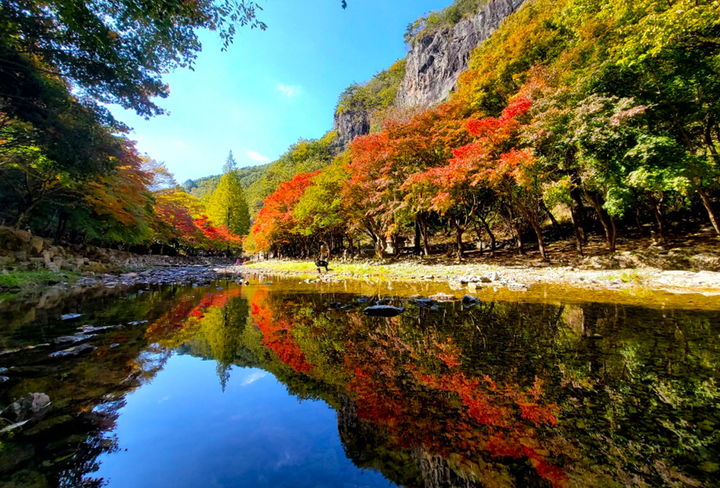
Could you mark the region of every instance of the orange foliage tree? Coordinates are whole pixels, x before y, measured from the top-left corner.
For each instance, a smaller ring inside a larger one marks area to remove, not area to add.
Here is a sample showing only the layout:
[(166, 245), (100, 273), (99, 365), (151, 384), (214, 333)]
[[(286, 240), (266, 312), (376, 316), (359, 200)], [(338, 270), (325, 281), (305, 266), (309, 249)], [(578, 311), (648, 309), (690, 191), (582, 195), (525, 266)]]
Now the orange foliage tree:
[[(346, 166), (351, 176), (343, 190), (346, 207), (367, 234), (374, 240), (376, 253), (381, 255), (386, 237), (397, 238), (404, 227), (414, 226), (416, 232), (415, 247), (419, 252), (421, 236), (423, 252), (427, 255), (427, 226), (430, 210), (421, 195), (411, 193), (402, 185), (408, 175), (441, 164), (450, 156), (449, 148), (467, 141), (467, 135), (462, 129), (461, 121), (465, 110), (460, 104), (447, 103), (418, 114), (407, 120), (387, 120), (382, 131), (354, 139), (351, 145), (351, 162)], [(399, 246), (395, 243), (396, 251)]]
[(527, 148), (520, 148), (519, 129), (532, 104), (530, 98), (519, 96), (514, 98), (498, 117), (487, 117), (480, 119), (469, 119), (465, 125), (468, 133), (474, 137), (474, 141), (453, 150), (453, 156), (446, 165), (435, 167), (425, 171), (412, 174), (403, 185), (407, 188), (414, 188), (417, 193), (436, 190), (435, 196), (429, 199), (430, 207), (441, 212), (463, 216), (452, 219), (456, 229), (458, 257), (462, 255), (462, 234), (469, 218), (475, 214), (483, 200), (496, 199), (503, 202), (510, 220), (515, 225), (517, 237), (521, 236), (521, 219), (529, 223), (536, 234), (541, 255), (546, 259), (546, 254), (540, 219), (542, 174), (531, 150)]
[(248, 236), (245, 241), (245, 248), (250, 252), (266, 252), (272, 250), (280, 254), (284, 251), (291, 252), (299, 247), (307, 249), (307, 239), (303, 239), (300, 234), (294, 232), (297, 224), (293, 211), (305, 191), (312, 183), (314, 177), (321, 172), (317, 171), (298, 174), (292, 179), (279, 185), (277, 189), (265, 199), (264, 204), (252, 225)]

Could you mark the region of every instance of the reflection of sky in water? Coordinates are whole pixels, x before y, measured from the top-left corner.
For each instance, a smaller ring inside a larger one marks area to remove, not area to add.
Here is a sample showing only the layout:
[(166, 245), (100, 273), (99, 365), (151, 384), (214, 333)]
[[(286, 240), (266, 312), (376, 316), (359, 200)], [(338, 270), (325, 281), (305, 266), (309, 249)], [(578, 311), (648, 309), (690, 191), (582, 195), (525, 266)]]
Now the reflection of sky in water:
[(92, 475), (105, 478), (110, 488), (137, 487), (360, 487), (395, 486), (377, 472), (357, 468), (345, 455), (338, 433), (335, 411), (321, 401), (300, 401), (288, 393), (285, 387), (264, 371), (234, 367), (224, 394), (218, 381), (215, 362), (184, 355), (174, 355), (153, 381), (127, 396), (127, 405), (121, 410), (116, 431), (121, 451), (100, 457), (101, 469)]

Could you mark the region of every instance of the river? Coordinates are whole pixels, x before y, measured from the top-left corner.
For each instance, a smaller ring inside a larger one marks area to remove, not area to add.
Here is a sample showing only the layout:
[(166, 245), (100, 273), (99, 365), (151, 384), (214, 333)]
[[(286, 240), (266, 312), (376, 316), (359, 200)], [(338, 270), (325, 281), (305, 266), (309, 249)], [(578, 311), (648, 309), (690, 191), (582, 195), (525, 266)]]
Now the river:
[[(720, 475), (720, 310), (643, 306), (554, 298), (532, 301), (435, 302), (413, 298), (407, 288), (304, 284), (290, 278), (271, 282), (219, 280), (203, 286), (143, 286), (115, 295), (69, 300), (51, 309), (22, 304), (0, 310), (0, 410), (0, 484), (4, 487), (418, 487), (530, 487), (715, 486)], [(405, 308), (395, 317), (368, 317), (362, 311), (376, 302)]]

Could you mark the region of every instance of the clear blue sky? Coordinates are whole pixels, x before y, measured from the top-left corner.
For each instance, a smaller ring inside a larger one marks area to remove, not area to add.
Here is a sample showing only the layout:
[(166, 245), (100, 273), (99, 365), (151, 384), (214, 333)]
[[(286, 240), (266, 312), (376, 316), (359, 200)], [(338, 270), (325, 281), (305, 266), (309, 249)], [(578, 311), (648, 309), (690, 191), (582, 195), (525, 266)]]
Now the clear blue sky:
[(153, 158), (166, 164), (179, 181), (220, 173), (228, 152), (232, 149), (239, 166), (249, 166), (276, 159), (293, 143), (302, 138), (318, 138), (331, 128), (334, 109), (339, 93), (352, 83), (365, 81), (408, 53), (402, 37), (408, 24), (428, 12), (446, 7), (452, 0), (348, 0), (348, 8), (342, 11), (339, 0), (258, 0), (264, 9), (259, 16), (269, 25), (266, 31), (240, 29), (235, 41), (228, 51), (221, 53), (221, 44), (215, 33), (202, 32), (203, 49), (198, 58), (194, 72), (187, 69), (178, 70), (165, 76), (171, 90), (170, 98), (158, 100), (171, 114), (145, 120), (128, 111), (112, 108), (117, 117), (135, 130), (129, 136), (137, 141), (139, 149)]

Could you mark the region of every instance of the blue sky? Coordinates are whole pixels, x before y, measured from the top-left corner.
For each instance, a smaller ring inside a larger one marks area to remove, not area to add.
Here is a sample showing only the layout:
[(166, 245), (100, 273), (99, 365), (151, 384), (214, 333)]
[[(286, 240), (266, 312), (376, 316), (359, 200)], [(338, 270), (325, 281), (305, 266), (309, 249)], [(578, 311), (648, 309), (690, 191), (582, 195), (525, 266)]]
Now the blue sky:
[(266, 31), (240, 29), (233, 45), (223, 53), (216, 33), (202, 32), (203, 51), (198, 57), (195, 70), (181, 69), (165, 76), (172, 92), (169, 98), (157, 101), (171, 114), (145, 120), (131, 112), (113, 108), (115, 115), (135, 130), (129, 136), (137, 142), (140, 150), (156, 160), (164, 162), (180, 182), (220, 172), (230, 149), (241, 167), (274, 160), (298, 139), (320, 137), (331, 128), (334, 108), (340, 92), (354, 82), (363, 82), (408, 53), (402, 38), (407, 25), (417, 17), (449, 5), (451, 0), (348, 0), (347, 10), (340, 9), (340, 0), (258, 0), (265, 10), (259, 16), (269, 25)]

